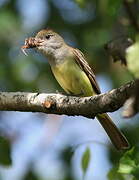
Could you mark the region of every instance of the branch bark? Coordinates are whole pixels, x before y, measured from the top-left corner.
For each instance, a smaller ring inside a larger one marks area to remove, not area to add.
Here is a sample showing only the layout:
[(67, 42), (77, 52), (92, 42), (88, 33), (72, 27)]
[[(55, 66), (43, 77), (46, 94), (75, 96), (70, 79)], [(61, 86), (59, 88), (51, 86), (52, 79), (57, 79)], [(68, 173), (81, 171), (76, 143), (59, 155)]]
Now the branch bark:
[(51, 114), (68, 115), (81, 115), (90, 118), (94, 118), (96, 114), (101, 113), (108, 112), (112, 112), (118, 110), (125, 102), (130, 96), (136, 84), (132, 81), (116, 89), (114, 89), (106, 93), (94, 96), (88, 97), (81, 97), (67, 96), (59, 94), (30, 93), (24, 92), (0, 92), (0, 110), (3, 111), (14, 111), (39, 112)]

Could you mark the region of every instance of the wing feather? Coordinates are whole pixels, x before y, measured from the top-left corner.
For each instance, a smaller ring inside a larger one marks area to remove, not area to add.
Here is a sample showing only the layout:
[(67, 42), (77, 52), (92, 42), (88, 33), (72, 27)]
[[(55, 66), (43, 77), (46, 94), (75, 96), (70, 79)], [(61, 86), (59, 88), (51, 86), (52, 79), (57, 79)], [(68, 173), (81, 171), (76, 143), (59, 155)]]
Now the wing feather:
[(84, 72), (85, 72), (89, 79), (91, 83), (93, 88), (97, 94), (100, 94), (101, 92), (98, 84), (96, 80), (96, 78), (93, 71), (85, 59), (84, 55), (80, 50), (72, 48), (73, 52), (74, 56), (75, 54), (75, 59), (77, 63)]

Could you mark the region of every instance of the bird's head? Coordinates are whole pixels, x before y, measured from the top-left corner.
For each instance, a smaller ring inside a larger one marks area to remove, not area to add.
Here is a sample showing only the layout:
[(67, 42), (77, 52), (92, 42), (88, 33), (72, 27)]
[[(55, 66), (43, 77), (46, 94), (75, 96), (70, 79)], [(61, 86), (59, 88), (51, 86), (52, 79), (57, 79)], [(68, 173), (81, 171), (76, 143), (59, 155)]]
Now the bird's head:
[(39, 43), (38, 44), (36, 47), (39, 51), (41, 51), (47, 55), (50, 55), (54, 53), (54, 51), (55, 51), (63, 46), (64, 42), (64, 39), (58, 34), (52, 30), (48, 29), (43, 29), (45, 30), (41, 30), (40, 33), (39, 31), (35, 37), (36, 41), (37, 39)]

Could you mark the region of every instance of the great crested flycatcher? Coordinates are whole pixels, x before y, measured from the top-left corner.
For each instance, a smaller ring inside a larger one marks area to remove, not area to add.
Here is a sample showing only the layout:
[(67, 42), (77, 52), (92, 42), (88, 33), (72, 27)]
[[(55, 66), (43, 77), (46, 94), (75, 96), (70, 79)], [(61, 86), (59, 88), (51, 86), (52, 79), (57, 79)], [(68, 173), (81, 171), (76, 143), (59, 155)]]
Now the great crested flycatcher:
[[(81, 96), (83, 97), (96, 95), (101, 93), (94, 74), (88, 63), (87, 63), (83, 54), (80, 50), (73, 48), (66, 44), (63, 38), (57, 33), (52, 30), (48, 29), (47, 29), (39, 31), (35, 37), (36, 38), (30, 38), (25, 42), (25, 46), (22, 47), (25, 48), (30, 48), (35, 47), (46, 56), (51, 67), (53, 73), (56, 79), (63, 89), (69, 94), (77, 96)], [(128, 142), (124, 136), (112, 121), (110, 117), (105, 113), (101, 114), (97, 114), (97, 118), (103, 127), (110, 138), (115, 147), (119, 150), (130, 148)]]

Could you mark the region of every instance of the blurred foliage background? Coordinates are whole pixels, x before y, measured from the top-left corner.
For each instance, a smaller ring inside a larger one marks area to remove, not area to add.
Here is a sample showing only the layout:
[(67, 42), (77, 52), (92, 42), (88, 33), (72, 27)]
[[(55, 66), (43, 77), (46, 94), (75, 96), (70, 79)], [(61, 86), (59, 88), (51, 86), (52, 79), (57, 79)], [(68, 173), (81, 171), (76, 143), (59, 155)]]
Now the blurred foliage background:
[[(36, 32), (47, 27), (51, 28), (58, 32), (65, 38), (66, 42), (74, 47), (79, 48), (85, 55), (90, 65), (97, 76), (102, 91), (106, 91), (125, 83), (132, 79), (126, 68), (119, 63), (113, 63), (107, 54), (104, 49), (104, 44), (110, 40), (123, 36), (128, 36), (134, 39), (138, 33), (138, 30), (133, 19), (138, 20), (139, 4), (139, 0), (48, 0), (0, 0), (0, 90), (3, 91), (54, 92), (62, 90), (54, 78), (46, 59), (34, 50), (28, 51), (28, 56), (24, 56), (19, 48), (24, 44), (25, 38), (35, 35)], [(120, 111), (112, 114), (113, 117), (125, 133), (130, 143), (134, 148), (127, 152), (117, 152), (110, 143), (102, 129), (96, 121), (89, 121), (85, 118), (79, 117), (71, 117), (39, 114), (10, 112), (0, 112), (0, 180), (46, 180), (44, 179), (53, 180), (103, 180), (107, 179), (114, 180), (139, 179), (139, 153), (138, 149), (139, 135), (139, 127), (138, 116), (132, 119), (126, 120), (122, 119), (120, 115)], [(133, 14), (132, 18), (130, 12), (125, 3), (129, 4)]]

